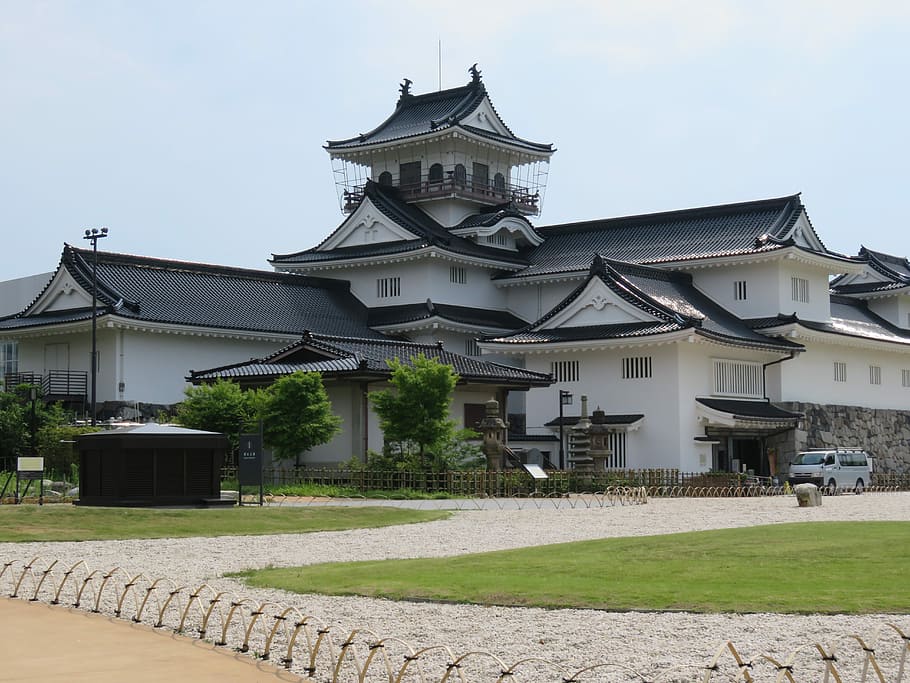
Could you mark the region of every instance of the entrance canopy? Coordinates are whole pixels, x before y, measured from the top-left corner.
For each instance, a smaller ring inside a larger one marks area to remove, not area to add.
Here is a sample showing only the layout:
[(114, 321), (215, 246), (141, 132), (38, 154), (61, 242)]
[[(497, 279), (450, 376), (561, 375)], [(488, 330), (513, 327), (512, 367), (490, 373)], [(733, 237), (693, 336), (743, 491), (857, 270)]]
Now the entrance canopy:
[(778, 408), (767, 401), (703, 398), (695, 398), (697, 419), (705, 425), (706, 431), (712, 428), (748, 432), (757, 435), (765, 435), (796, 427), (803, 415)]

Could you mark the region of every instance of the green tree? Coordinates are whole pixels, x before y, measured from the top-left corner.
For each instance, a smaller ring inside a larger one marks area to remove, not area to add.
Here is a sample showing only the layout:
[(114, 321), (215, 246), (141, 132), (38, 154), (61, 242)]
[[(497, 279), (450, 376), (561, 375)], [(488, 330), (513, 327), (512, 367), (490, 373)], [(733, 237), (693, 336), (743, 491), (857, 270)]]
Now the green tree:
[(184, 392), (186, 399), (178, 405), (175, 420), (179, 424), (187, 428), (224, 433), (229, 438), (233, 452), (238, 448), (240, 432), (258, 430), (256, 409), (258, 391), (244, 392), (237, 383), (218, 378), (214, 383), (187, 387)]
[(0, 457), (3, 461), (0, 465), (0, 469), (8, 465), (9, 459), (23, 453), (23, 449), (27, 448), (29, 436), (27, 414), (21, 400), (16, 394), (3, 391), (0, 395)]
[[(3, 460), (0, 466), (13, 466), (12, 457), (32, 454), (32, 428), (35, 433), (35, 449), (38, 455), (45, 457), (45, 467), (49, 473), (68, 475), (73, 460), (71, 443), (62, 443), (72, 441), (71, 434), (67, 429), (72, 417), (57, 403), (46, 404), (39, 394), (34, 404), (34, 425), (30, 392), (32, 385), (24, 384), (18, 386), (11, 392), (0, 392), (0, 456)], [(68, 455), (64, 462), (61, 458), (62, 454)]]
[(263, 438), (265, 445), (273, 449), (274, 457), (279, 460), (294, 458), (299, 466), (299, 457), (302, 452), (329, 441), (340, 431), (341, 419), (333, 414), (331, 404), (319, 373), (306, 373), (299, 371), (280, 379), (264, 390), (260, 402), (260, 413), (263, 423)]
[(458, 376), (452, 367), (420, 354), (411, 358), (408, 365), (395, 358), (388, 363), (392, 373), (390, 379), (391, 388), (371, 394), (370, 398), (377, 414), (386, 440), (386, 454), (395, 456), (406, 461), (416, 454), (418, 467), (427, 469), (427, 453), (441, 453), (450, 444), (456, 440), (456, 423), (449, 418), (449, 410)]

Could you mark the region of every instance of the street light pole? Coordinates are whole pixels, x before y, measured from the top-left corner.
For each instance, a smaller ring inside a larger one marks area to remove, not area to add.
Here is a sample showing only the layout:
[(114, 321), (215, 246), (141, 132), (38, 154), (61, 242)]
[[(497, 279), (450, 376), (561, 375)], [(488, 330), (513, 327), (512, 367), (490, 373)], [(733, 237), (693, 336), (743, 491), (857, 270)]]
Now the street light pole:
[(105, 226), (100, 229), (94, 228), (85, 230), (83, 238), (92, 242), (93, 254), (92, 283), (92, 339), (91, 362), (91, 425), (96, 426), (96, 386), (97, 364), (97, 265), (98, 261), (97, 252), (97, 241), (107, 236), (108, 230)]

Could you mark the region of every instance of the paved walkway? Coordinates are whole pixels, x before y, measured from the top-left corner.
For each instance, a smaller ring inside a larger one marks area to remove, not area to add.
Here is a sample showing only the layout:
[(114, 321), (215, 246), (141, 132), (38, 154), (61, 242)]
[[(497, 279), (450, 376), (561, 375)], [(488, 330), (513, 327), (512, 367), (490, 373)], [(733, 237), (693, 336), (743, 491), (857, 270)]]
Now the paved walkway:
[(171, 632), (84, 611), (8, 598), (0, 598), (0, 681), (33, 682), (66, 681), (70, 683), (107, 683), (111, 682), (150, 683), (189, 681), (196, 683), (276, 683), (281, 681), (299, 683), (302, 679), (286, 671), (244, 655), (197, 640), (175, 635)]

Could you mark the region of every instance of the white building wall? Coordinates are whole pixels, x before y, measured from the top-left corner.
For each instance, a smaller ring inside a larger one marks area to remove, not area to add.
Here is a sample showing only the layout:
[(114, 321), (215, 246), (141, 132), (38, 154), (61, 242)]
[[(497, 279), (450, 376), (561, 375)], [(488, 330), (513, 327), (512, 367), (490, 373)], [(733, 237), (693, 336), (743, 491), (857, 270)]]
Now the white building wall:
[[(779, 272), (779, 312), (786, 314), (795, 313), (801, 319), (822, 322), (827, 322), (830, 318), (829, 272), (825, 269), (813, 267), (793, 261), (782, 262)], [(792, 278), (796, 277), (808, 281), (808, 302), (794, 300)]]
[(902, 295), (868, 300), (868, 306), (871, 311), (880, 316), (892, 324), (905, 329), (910, 328), (910, 296), (906, 295)]
[(529, 283), (524, 285), (504, 287), (500, 290), (506, 294), (506, 304), (509, 310), (518, 316), (530, 322), (536, 321), (558, 304), (581, 283), (582, 277), (574, 280), (539, 283)]
[[(173, 334), (155, 334), (124, 330), (110, 330), (102, 359), (103, 372), (108, 368), (104, 383), (105, 393), (102, 398), (100, 376), (99, 381), (98, 400), (117, 400), (169, 404), (181, 401), (186, 383), (184, 379), (191, 370), (200, 370), (244, 361), (250, 358), (268, 355), (290, 343), (295, 337), (282, 342), (248, 341)], [(116, 370), (112, 369), (113, 359), (116, 355)], [(123, 392), (119, 391), (119, 383), (123, 382)]]
[[(529, 390), (526, 399), (528, 434), (553, 434), (544, 424), (558, 416), (559, 407), (558, 396), (560, 390), (570, 391), (574, 397), (574, 404), (563, 411), (567, 415), (579, 415), (581, 407), (581, 395), (587, 395), (589, 414), (599, 407), (607, 413), (645, 414), (642, 427), (627, 434), (627, 468), (678, 467), (680, 462), (680, 419), (678, 407), (678, 361), (675, 346), (660, 346), (598, 351), (583, 351), (552, 354), (530, 354), (526, 356), (526, 369), (551, 373), (551, 361), (579, 361), (579, 380), (575, 382), (556, 382), (550, 388)], [(621, 379), (622, 357), (647, 355), (652, 357), (652, 377), (648, 379)]]
[(0, 317), (18, 313), (34, 301), (45, 286), (51, 280), (52, 273), (43, 273), (0, 282)]
[[(910, 370), (910, 348), (903, 352), (893, 352), (850, 346), (844, 346), (814, 342), (803, 342), (808, 349), (793, 360), (773, 367), (780, 384), (780, 394), (771, 398), (777, 401), (794, 401), (810, 403), (848, 405), (901, 410), (906, 410), (910, 404), (910, 387), (902, 386), (902, 370)], [(846, 363), (846, 382), (835, 381), (834, 362)], [(870, 366), (880, 367), (881, 384), (877, 385), (870, 382)]]
[[(753, 318), (775, 316), (782, 311), (779, 307), (781, 296), (779, 291), (780, 265), (777, 261), (723, 267), (698, 269), (692, 271), (694, 285), (724, 308), (743, 318)], [(745, 299), (736, 299), (736, 282), (745, 282)], [(783, 312), (793, 312), (788, 308)]]

